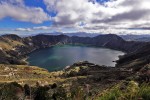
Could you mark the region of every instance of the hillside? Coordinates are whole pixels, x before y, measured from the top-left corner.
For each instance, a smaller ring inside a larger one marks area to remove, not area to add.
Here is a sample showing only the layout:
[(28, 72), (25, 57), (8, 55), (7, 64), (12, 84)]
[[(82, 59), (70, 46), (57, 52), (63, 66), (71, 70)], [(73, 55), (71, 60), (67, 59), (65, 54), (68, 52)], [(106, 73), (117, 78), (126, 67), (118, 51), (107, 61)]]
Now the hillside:
[[(90, 37), (79, 37), (75, 36), (71, 37), (63, 35), (54, 36), (48, 35), (40, 35), (23, 38), (16, 35), (5, 35), (0, 37), (0, 48), (1, 46), (0, 52), (1, 56), (0, 57), (0, 90), (0, 96), (2, 100), (10, 100), (11, 97), (13, 100), (17, 100), (19, 98), (27, 100), (52, 100), (50, 99), (59, 100), (76, 100), (77, 97), (80, 100), (90, 99), (99, 100), (109, 100), (113, 98), (117, 98), (118, 99), (123, 100), (123, 98), (129, 98), (126, 100), (135, 100), (141, 98), (145, 100), (149, 100), (150, 96), (149, 94), (150, 88), (149, 90), (150, 70), (149, 60), (150, 52), (150, 43), (140, 42), (126, 41), (116, 35), (111, 34), (107, 35), (100, 35), (92, 38)], [(80, 62), (75, 63), (68, 68), (61, 71), (49, 72), (45, 69), (34, 66), (28, 66), (25, 60), (27, 54), (35, 50), (42, 48), (50, 47), (54, 45), (58, 45), (59, 44), (83, 44), (92, 46), (103, 47), (124, 51), (128, 54), (125, 55), (120, 57), (120, 58), (117, 62), (117, 67), (110, 67), (97, 65), (86, 61)], [(129, 87), (131, 88), (132, 84), (138, 92), (130, 91), (130, 94), (125, 94), (124, 90), (125, 91), (129, 91), (123, 88)], [(139, 92), (142, 88), (144, 92)], [(113, 93), (111, 91), (119, 91)], [(145, 87), (143, 87), (143, 84), (146, 84)], [(134, 84), (139, 84), (135, 85)]]
[(88, 37), (79, 37), (75, 36), (71, 37), (64, 35), (57, 35), (59, 36), (51, 35), (40, 35), (23, 38), (20, 37), (12, 34), (13, 35), (5, 35), (0, 37), (0, 54), (4, 56), (1, 56), (0, 59), (0, 63), (7, 64), (24, 64), (28, 63), (23, 60), (26, 58), (26, 54), (27, 54), (35, 50), (42, 48), (50, 47), (54, 45), (63, 44), (81, 44), (88, 45), (92, 46), (109, 48), (118, 50), (126, 52), (132, 52), (148, 44), (149, 43), (141, 42), (126, 41), (119, 37), (119, 36), (111, 34), (105, 35), (100, 35), (92, 38)]
[[(17, 65), (5, 65), (1, 64), (0, 67), (0, 80), (1, 78), (0, 85), (0, 97), (5, 99), (6, 100), (10, 100), (8, 99), (12, 98), (12, 100), (18, 100), (18, 98), (22, 99), (25, 98), (25, 100), (51, 100), (55, 99), (62, 100), (76, 100), (78, 97), (78, 100), (85, 100), (85, 98), (89, 99), (100, 100), (109, 100), (115, 98), (124, 98), (124, 97), (129, 99), (130, 97), (140, 99), (138, 98), (142, 98), (145, 100), (149, 100), (150, 96), (149, 94), (150, 88), (149, 82), (146, 77), (147, 76), (143, 76), (143, 72), (145, 73), (150, 70), (150, 65), (144, 66), (146, 67), (141, 67), (140, 71), (136, 71), (140, 74), (136, 74), (131, 70), (124, 68), (114, 68), (103, 66), (96, 65), (85, 61), (83, 62), (79, 62), (72, 65), (68, 68), (61, 71), (49, 72), (47, 70), (33, 66)], [(126, 87), (131, 88), (129, 89), (130, 94), (125, 94), (126, 92), (124, 91), (128, 91)], [(139, 94), (135, 95), (136, 91)], [(110, 92), (115, 91), (112, 93)], [(144, 91), (146, 92), (141, 92)]]
[(135, 70), (139, 70), (139, 66), (140, 67), (144, 65), (149, 64), (150, 60), (150, 45), (148, 44), (139, 49), (133, 52), (129, 53), (126, 55), (122, 57), (117, 61), (117, 65), (118, 67), (133, 68)]

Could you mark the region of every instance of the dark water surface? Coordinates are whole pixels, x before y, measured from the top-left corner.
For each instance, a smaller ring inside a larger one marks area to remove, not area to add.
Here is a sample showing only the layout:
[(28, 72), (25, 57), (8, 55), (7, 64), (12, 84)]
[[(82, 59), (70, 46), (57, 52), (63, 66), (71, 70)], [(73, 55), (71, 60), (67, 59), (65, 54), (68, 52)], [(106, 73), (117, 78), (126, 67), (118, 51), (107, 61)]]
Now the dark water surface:
[(63, 46), (56, 46), (44, 49), (37, 50), (28, 55), (29, 57), (27, 61), (31, 64), (30, 65), (38, 66), (50, 70), (48, 71), (60, 70), (67, 66), (79, 61), (89, 61), (89, 62), (101, 65), (114, 66), (115, 66), (115, 62), (113, 62), (111, 61), (117, 60), (119, 55), (123, 55), (124, 54), (123, 52), (114, 50), (101, 48), (95, 47), (79, 46), (75, 46), (65, 45)]

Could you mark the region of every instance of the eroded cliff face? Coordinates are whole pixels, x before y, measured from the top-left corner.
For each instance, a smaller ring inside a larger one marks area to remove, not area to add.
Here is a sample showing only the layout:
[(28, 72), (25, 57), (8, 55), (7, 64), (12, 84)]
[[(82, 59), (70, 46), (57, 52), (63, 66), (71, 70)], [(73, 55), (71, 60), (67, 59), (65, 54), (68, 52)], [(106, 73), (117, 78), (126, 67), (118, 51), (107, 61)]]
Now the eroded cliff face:
[(123, 51), (128, 52), (133, 52), (144, 46), (148, 44), (149, 43), (141, 42), (125, 41), (120, 37), (116, 35), (112, 34), (107, 34), (109, 35), (100, 35), (92, 38), (90, 37), (79, 37), (75, 36), (71, 37), (64, 35), (56, 35), (58, 36), (52, 35), (40, 35), (28, 37), (22, 38), (16, 35), (5, 35), (0, 37), (0, 52), (2, 56), (0, 58), (1, 59), (0, 63), (13, 64), (26, 64), (26, 63), (23, 59), (27, 56), (25, 55), (37, 49), (49, 47), (60, 44), (83, 44), (93, 46), (109, 48)]

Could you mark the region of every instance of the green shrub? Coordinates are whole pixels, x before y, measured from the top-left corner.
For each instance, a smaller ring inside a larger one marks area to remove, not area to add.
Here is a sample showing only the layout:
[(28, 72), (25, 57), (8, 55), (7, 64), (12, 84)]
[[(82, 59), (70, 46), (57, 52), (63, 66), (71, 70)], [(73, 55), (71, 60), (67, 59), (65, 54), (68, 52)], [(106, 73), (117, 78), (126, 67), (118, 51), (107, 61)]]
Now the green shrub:
[(22, 98), (25, 96), (21, 94), (25, 93), (23, 91), (23, 90), (22, 86), (15, 82), (11, 82), (13, 83), (10, 83), (6, 84), (8, 83), (1, 84), (0, 91), (0, 100), (19, 100), (17, 99)]
[(139, 86), (136, 82), (132, 81), (128, 82), (129, 83), (125, 82), (124, 82), (120, 84), (119, 84), (116, 86), (115, 86), (112, 88), (102, 93), (101, 94), (97, 99), (98, 100), (136, 100), (140, 99), (145, 100), (150, 100), (150, 85), (149, 83), (145, 83)]
[(144, 99), (142, 100), (150, 100), (150, 84), (146, 83), (148, 84), (144, 83), (140, 86), (140, 88), (138, 92), (137, 97), (140, 97)]

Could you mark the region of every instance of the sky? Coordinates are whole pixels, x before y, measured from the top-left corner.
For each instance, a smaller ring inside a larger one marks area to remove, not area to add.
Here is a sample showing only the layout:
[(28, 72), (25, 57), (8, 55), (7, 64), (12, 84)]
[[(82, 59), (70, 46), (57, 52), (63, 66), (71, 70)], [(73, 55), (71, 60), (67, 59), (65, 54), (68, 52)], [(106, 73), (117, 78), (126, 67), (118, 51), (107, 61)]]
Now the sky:
[(25, 35), (23, 36), (29, 35), (33, 35), (41, 33), (53, 33), (58, 32), (65, 33), (86, 32), (86, 33), (109, 34), (150, 34), (150, 0), (0, 0), (0, 34), (12, 34)]

